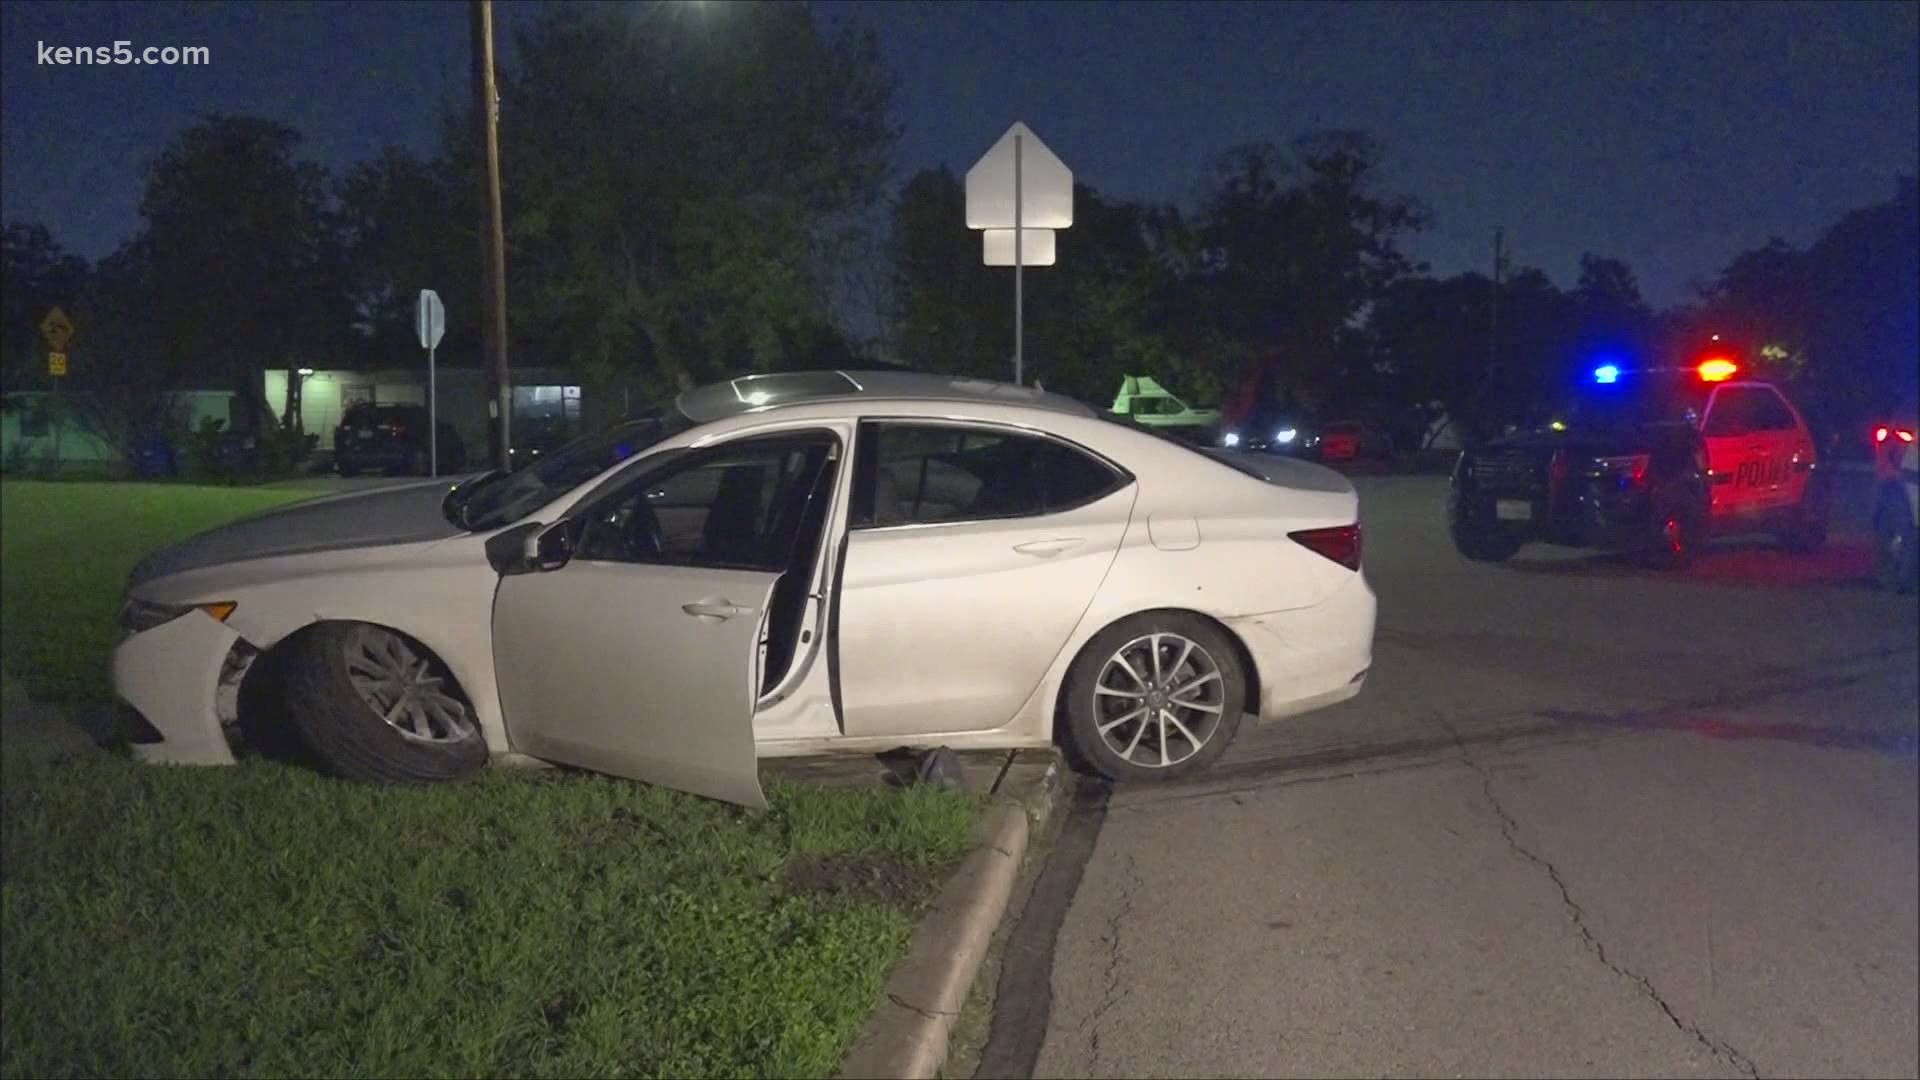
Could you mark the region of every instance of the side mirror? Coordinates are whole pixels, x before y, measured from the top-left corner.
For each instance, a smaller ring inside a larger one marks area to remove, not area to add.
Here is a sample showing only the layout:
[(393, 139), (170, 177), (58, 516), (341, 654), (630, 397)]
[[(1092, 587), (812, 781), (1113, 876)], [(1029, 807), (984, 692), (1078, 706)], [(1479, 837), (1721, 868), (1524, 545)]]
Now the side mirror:
[(529, 534), (526, 538), (523, 553), (527, 566), (536, 571), (545, 572), (560, 569), (570, 561), (574, 553), (574, 522), (562, 520), (546, 528)]

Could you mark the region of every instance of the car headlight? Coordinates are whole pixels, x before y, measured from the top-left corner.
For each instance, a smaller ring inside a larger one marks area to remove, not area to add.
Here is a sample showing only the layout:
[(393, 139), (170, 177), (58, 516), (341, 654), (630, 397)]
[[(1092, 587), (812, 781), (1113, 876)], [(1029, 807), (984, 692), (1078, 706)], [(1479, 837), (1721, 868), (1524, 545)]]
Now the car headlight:
[(122, 629), (135, 633), (151, 630), (196, 610), (204, 611), (217, 621), (225, 622), (238, 605), (228, 601), (181, 605), (161, 604), (129, 597), (120, 611), (118, 623)]
[(1282, 444), (1291, 444), (1297, 437), (1297, 429), (1290, 427), (1286, 427), (1280, 429), (1276, 434), (1276, 441)]
[(1227, 432), (1223, 437), (1222, 441), (1224, 446), (1230, 448), (1237, 447), (1241, 441), (1239, 434), (1234, 432)]

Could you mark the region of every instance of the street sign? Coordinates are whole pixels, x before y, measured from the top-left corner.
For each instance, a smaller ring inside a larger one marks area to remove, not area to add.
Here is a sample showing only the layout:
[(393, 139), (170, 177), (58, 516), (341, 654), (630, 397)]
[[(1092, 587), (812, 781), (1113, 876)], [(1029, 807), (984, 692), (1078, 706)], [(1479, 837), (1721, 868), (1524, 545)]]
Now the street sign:
[(49, 352), (48, 359), (48, 372), (51, 377), (66, 377), (68, 373), (68, 356), (63, 352)]
[(445, 313), (443, 304), (434, 290), (422, 290), (419, 295), (416, 317), (417, 332), (421, 348), (435, 349), (445, 335)]
[[(1027, 267), (1054, 266), (1056, 261), (1056, 230), (1032, 228), (1019, 230), (1022, 234), (1020, 264)], [(982, 229), (984, 266), (1016, 266), (1014, 246), (1016, 230), (1010, 229)]]
[[(968, 229), (1012, 229), (1016, 227), (1060, 230), (1073, 225), (1073, 172), (1023, 123), (1016, 122), (965, 175), (966, 222)], [(1018, 183), (1019, 216), (1016, 222), (1016, 179)]]
[(428, 402), (429, 408), (429, 431), (430, 475), (437, 478), (439, 431), (437, 420), (437, 368), (435, 351), (445, 333), (445, 313), (443, 304), (434, 289), (422, 289), (419, 295), (416, 316), (417, 333), (422, 348), (427, 351), (429, 374)]
[(1071, 172), (1024, 123), (1015, 122), (965, 176), (965, 210), (968, 228), (983, 230), (983, 261), (987, 266), (1012, 265), (1014, 272), (1014, 383), (1024, 382), (1024, 317), (1023, 272), (1026, 265), (1054, 265), (1054, 230), (1068, 228), (1072, 223), (1073, 183)]
[(58, 307), (53, 307), (38, 325), (45, 340), (55, 353), (64, 352), (66, 346), (73, 336), (74, 327), (65, 313)]

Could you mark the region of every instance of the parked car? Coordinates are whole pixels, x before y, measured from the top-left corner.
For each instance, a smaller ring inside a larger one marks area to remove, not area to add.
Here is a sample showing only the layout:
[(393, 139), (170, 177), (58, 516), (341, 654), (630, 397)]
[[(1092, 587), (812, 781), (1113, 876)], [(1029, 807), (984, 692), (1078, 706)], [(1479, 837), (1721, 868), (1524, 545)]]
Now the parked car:
[(1309, 440), (1308, 446), (1322, 462), (1350, 462), (1364, 458), (1377, 460), (1392, 457), (1392, 439), (1385, 431), (1360, 420), (1344, 420), (1330, 422), (1320, 427)]
[(1362, 573), (1357, 494), (1345, 478), (1314, 464), (1207, 453), (1080, 403), (1029, 388), (931, 375), (833, 371), (753, 376), (685, 392), (671, 409), (582, 439), (515, 471), (336, 495), (235, 522), (149, 556), (133, 573), (112, 668), (118, 693), (149, 725), (137, 753), (151, 761), (230, 763), (229, 726), (245, 718), (254, 678), (283, 681), (290, 725), (334, 772), (386, 780), (448, 780), (512, 752), (762, 806), (757, 757), (904, 747), (1013, 748), (1064, 742), (1083, 767), (1122, 780), (1173, 777), (1203, 768), (1224, 750), (1247, 712), (1275, 720), (1344, 700), (1359, 692), (1370, 663), (1376, 601)]
[(1461, 453), (1454, 472), (1448, 505), (1450, 533), (1461, 554), (1478, 561), (1503, 561), (1528, 542), (1627, 550), (1652, 566), (1681, 567), (1714, 534), (1772, 532), (1788, 549), (1807, 553), (1825, 544), (1828, 520), (1828, 487), (1805, 419), (1777, 386), (1739, 377), (1736, 363), (1716, 355), (1695, 366), (1626, 371), (1609, 363), (1547, 423)]
[(1920, 444), (1916, 444), (1916, 432), (1920, 430), (1919, 409), (1904, 410), (1904, 419), (1878, 424), (1874, 431), (1874, 526), (1876, 541), (1876, 583), (1890, 591), (1911, 592), (1920, 586)]
[[(334, 433), (334, 468), (342, 477), (352, 477), (364, 472), (384, 472), (392, 474), (429, 475), (432, 464), (427, 434), (429, 426), (429, 410), (423, 405), (359, 403), (349, 406)], [(462, 472), (466, 467), (465, 447), (455, 429), (444, 421), (439, 424), (439, 471), (444, 474)]]
[[(1150, 376), (1125, 376), (1111, 411), (1148, 427), (1165, 429), (1174, 434), (1205, 433), (1218, 425), (1221, 415), (1219, 409), (1196, 409), (1173, 394)], [(1205, 435), (1195, 434), (1195, 440), (1205, 441)]]
[(1223, 428), (1220, 440), (1220, 447), (1247, 453), (1264, 453), (1295, 457), (1310, 457), (1316, 441), (1316, 430), (1307, 410), (1263, 403), (1251, 409), (1238, 423), (1230, 423)]

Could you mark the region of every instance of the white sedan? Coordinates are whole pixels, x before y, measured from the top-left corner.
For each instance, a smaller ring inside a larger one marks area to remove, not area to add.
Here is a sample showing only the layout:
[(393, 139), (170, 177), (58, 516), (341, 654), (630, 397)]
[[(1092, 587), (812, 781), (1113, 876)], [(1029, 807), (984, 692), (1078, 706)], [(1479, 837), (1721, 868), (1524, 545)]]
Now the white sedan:
[(1339, 474), (1297, 461), (1201, 451), (1056, 395), (1005, 384), (917, 374), (831, 371), (753, 376), (690, 390), (668, 411), (622, 424), (513, 471), (320, 498), (231, 523), (149, 556), (133, 573), (112, 668), (118, 693), (145, 721), (134, 750), (148, 761), (228, 764), (252, 709), (282, 717), (325, 765), (343, 776), (391, 780), (450, 780), (514, 754), (612, 773), (749, 805), (764, 805), (756, 758), (907, 747), (1006, 748), (1063, 744), (1082, 766), (1116, 779), (1173, 777), (1202, 768), (1224, 751), (1246, 713), (1273, 720), (1342, 701), (1359, 692), (1370, 662), (1376, 601), (1361, 571), (1357, 494)]

